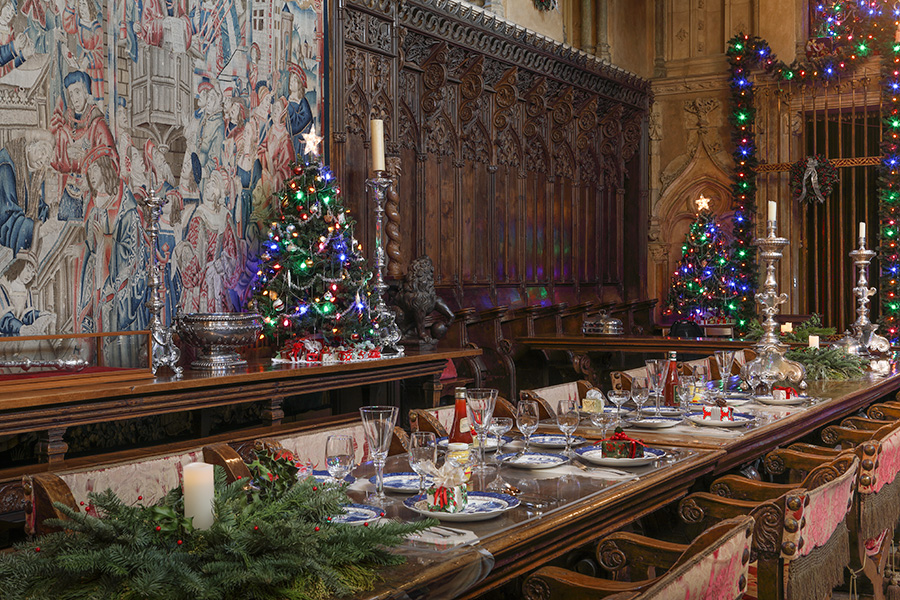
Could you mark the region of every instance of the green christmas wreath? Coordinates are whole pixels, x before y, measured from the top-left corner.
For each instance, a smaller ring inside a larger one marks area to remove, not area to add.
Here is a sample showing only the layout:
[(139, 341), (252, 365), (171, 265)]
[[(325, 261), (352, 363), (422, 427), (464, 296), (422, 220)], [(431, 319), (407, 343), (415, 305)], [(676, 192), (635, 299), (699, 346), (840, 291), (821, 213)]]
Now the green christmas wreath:
[(538, 10), (548, 11), (556, 8), (557, 6), (558, 0), (534, 0), (535, 6)]
[(823, 203), (833, 190), (835, 185), (839, 179), (837, 169), (832, 162), (819, 153), (793, 163), (790, 168), (790, 186), (792, 197), (801, 201)]

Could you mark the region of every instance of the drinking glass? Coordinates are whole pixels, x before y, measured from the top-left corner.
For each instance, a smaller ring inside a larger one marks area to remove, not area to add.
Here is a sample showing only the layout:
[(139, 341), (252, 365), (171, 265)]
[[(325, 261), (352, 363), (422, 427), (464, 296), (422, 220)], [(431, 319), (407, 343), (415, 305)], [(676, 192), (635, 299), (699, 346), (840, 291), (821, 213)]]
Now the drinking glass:
[(575, 398), (566, 398), (558, 401), (556, 413), (557, 425), (561, 432), (565, 435), (566, 443), (565, 456), (571, 456), (571, 436), (577, 428), (579, 423), (579, 419), (578, 404)]
[(690, 404), (694, 396), (696, 388), (696, 383), (688, 377), (682, 377), (675, 389), (678, 399), (678, 404), (683, 414), (687, 414), (690, 410)]
[(719, 370), (721, 382), (721, 391), (724, 396), (726, 388), (731, 376), (735, 355), (733, 351), (723, 350), (718, 350), (713, 353)]
[(485, 446), (487, 442), (486, 435), (492, 417), (496, 402), (498, 390), (486, 388), (472, 388), (466, 390), (466, 399), (467, 413), (471, 426), (475, 429), (479, 445), (479, 461), (472, 471), (483, 472), (487, 469), (485, 462)]
[(493, 417), (490, 422), (489, 427), (489, 432), (497, 437), (497, 451), (499, 452), (502, 445), (502, 436), (512, 428), (513, 422), (512, 418), (508, 417)]
[(524, 452), (528, 452), (530, 437), (536, 430), (539, 422), (539, 412), (537, 402), (533, 400), (520, 400), (516, 408), (516, 425), (518, 429), (525, 437), (525, 445)]
[(648, 383), (651, 389), (651, 393), (655, 396), (656, 402), (656, 414), (660, 415), (660, 397), (662, 394), (662, 383), (668, 368), (668, 361), (659, 359), (649, 359), (645, 361)]
[(437, 447), (435, 434), (431, 432), (418, 431), (410, 433), (409, 448), (409, 462), (411, 467), (419, 476), (419, 494), (425, 494), (425, 483), (426, 469), (434, 467), (437, 459)]
[(639, 420), (643, 418), (643, 405), (648, 401), (650, 389), (649, 391), (648, 383), (646, 378), (642, 379), (636, 378), (632, 380), (631, 396), (637, 407), (637, 417)]
[(617, 410), (616, 413), (616, 426), (618, 427), (622, 425), (622, 420), (620, 414), (621, 406), (629, 399), (631, 394), (627, 391), (612, 390), (608, 393), (608, 397), (611, 402), (616, 405)]
[(376, 473), (376, 489), (373, 499), (383, 504), (388, 503), (383, 488), (383, 470), (392, 439), (394, 429), (398, 416), (398, 408), (393, 406), (369, 406), (360, 408), (363, 426), (367, 442), (371, 452)]
[(774, 383), (778, 380), (778, 376), (776, 372), (767, 369), (761, 373), (760, 378), (763, 384), (767, 385), (767, 395), (772, 396)]
[(338, 482), (343, 481), (353, 468), (355, 455), (352, 437), (347, 435), (332, 435), (327, 438), (325, 452), (327, 469), (332, 479)]

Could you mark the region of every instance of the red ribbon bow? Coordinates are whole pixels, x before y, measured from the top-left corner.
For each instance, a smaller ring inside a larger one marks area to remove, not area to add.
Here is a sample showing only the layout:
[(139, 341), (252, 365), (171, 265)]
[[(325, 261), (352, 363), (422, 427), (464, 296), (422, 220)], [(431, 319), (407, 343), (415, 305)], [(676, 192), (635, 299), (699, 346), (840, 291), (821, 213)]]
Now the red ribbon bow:
[(781, 390), (785, 392), (786, 399), (789, 399), (793, 397), (797, 396), (797, 392), (791, 387), (783, 387), (775, 386), (772, 390)]

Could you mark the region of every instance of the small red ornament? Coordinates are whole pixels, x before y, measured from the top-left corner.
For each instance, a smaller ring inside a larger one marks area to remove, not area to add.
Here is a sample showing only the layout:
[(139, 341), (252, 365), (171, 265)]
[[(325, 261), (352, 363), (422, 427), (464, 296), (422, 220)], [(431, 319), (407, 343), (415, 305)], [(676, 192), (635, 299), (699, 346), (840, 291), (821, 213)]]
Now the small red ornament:
[(81, 501), (80, 504), (82, 506), (86, 505), (85, 504), (84, 501)]
[(40, 547), (36, 547), (35, 550), (35, 552), (40, 552), (41, 550), (41, 548)]
[(254, 526), (254, 529), (255, 531), (259, 529), (258, 526)]
[(330, 522), (332, 519), (331, 517), (327, 517), (326, 520)]
[(143, 497), (139, 495), (138, 498), (139, 501), (142, 501), (143, 499)]
[(368, 522), (364, 522), (364, 527), (368, 527), (369, 523)]
[(312, 490), (315, 491), (317, 491), (318, 487), (317, 489), (317, 486), (313, 486)]
[(319, 526), (315, 526), (314, 531), (319, 531), (320, 529), (320, 527)]
[(380, 517), (385, 517), (386, 513), (382, 512), (380, 513)]
[(157, 532), (161, 531), (161, 526), (158, 526), (155, 528)]
[(238, 480), (242, 479), (242, 476), (238, 475), (237, 478)]
[(182, 545), (183, 543), (183, 541), (179, 539), (178, 541), (177, 539), (177, 545)]

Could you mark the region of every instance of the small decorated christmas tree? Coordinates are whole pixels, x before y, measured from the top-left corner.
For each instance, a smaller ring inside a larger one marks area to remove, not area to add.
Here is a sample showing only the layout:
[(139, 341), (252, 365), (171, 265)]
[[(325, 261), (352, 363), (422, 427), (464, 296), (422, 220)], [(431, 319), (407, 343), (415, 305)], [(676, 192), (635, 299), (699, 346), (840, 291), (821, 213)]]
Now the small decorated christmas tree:
[(381, 358), (380, 349), (375, 344), (378, 322), (374, 311), (370, 310), (372, 272), (368, 268), (359, 243), (354, 236), (354, 222), (342, 201), (340, 191), (333, 173), (316, 159), (314, 149), (308, 142), (306, 160), (294, 166), (279, 195), (280, 216), (271, 225), (269, 239), (262, 244), (262, 264), (258, 272), (250, 307), (263, 315), (265, 335), (274, 337), (276, 343), (287, 339), (277, 360), (297, 362), (344, 361)]
[(734, 268), (728, 257), (728, 252), (723, 234), (712, 212), (707, 208), (701, 208), (696, 219), (691, 225), (682, 248), (682, 258), (674, 271), (667, 302), (669, 311), (679, 316), (696, 320), (724, 319), (731, 313), (730, 302), (734, 295), (732, 287), (729, 283), (733, 276)]

